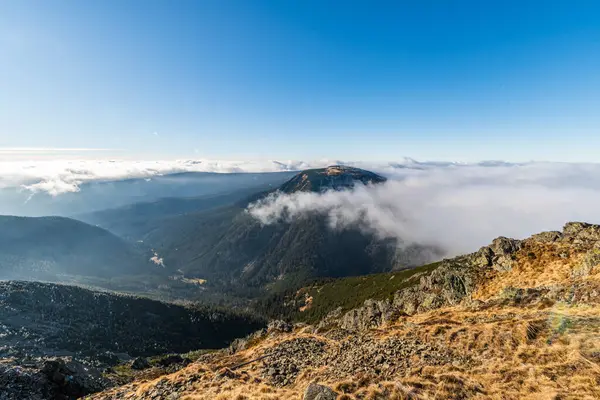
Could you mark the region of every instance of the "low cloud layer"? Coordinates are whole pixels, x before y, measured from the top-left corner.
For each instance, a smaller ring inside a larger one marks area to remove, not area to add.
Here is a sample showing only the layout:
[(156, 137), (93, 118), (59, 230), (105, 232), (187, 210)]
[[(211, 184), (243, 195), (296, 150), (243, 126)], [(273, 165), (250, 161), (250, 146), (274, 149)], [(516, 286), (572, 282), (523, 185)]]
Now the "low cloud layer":
[(0, 161), (0, 189), (9, 188), (17, 188), (33, 193), (47, 193), (54, 196), (66, 193), (78, 192), (83, 183), (98, 181), (116, 181), (133, 178), (150, 178), (163, 175), (185, 172), (216, 172), (220, 173), (243, 172), (266, 172), (293, 171), (311, 167), (327, 165), (327, 161), (311, 163), (288, 161), (289, 162), (269, 161), (260, 162), (244, 161), (193, 160), (151, 161), (107, 160), (57, 160), (13, 161)]
[[(0, 189), (15, 188), (32, 193), (45, 193), (55, 196), (66, 193), (78, 192), (84, 183), (98, 181), (116, 181), (134, 178), (146, 178), (182, 172), (205, 172), (228, 173), (297, 171), (309, 168), (318, 168), (336, 164), (344, 164), (382, 172), (394, 175), (408, 171), (419, 171), (425, 169), (446, 167), (458, 164), (429, 162), (422, 163), (406, 158), (399, 162), (387, 163), (347, 162), (336, 160), (296, 161), (278, 161), (272, 160), (250, 161), (210, 160), (174, 160), (144, 161), (93, 159), (4, 160), (0, 159)], [(29, 155), (32, 149), (27, 149)]]
[(356, 227), (383, 237), (397, 238), (406, 243), (434, 244), (446, 249), (448, 256), (473, 251), (500, 235), (521, 238), (546, 230), (559, 230), (565, 222), (575, 220), (600, 223), (600, 164), (534, 163), (521, 165), (494, 164), (478, 165), (444, 165), (421, 168), (386, 167), (382, 169), (391, 180), (382, 185), (359, 187), (351, 191), (322, 193), (297, 193), (289, 195), (274, 195), (250, 206), (248, 211), (263, 223), (271, 224), (281, 220), (300, 218), (307, 213), (325, 213), (333, 230)]

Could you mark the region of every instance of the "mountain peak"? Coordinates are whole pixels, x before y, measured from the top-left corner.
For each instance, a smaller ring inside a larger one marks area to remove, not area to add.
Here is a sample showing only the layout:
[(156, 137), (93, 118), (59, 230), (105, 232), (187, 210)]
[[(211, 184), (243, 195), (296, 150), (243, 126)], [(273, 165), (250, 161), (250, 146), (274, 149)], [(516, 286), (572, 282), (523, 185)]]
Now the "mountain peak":
[(307, 192), (323, 192), (329, 190), (342, 190), (354, 187), (358, 183), (365, 184), (374, 184), (386, 182), (386, 178), (372, 172), (358, 168), (341, 165), (333, 165), (325, 168), (305, 170), (295, 176), (281, 186), (280, 190), (285, 193), (291, 193), (300, 191)]

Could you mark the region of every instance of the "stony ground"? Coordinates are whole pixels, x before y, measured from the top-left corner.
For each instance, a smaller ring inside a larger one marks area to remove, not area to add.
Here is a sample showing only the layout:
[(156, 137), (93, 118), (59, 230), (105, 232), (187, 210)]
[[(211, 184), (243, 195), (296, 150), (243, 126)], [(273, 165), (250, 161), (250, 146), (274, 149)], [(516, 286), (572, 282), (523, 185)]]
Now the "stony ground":
[[(155, 378), (140, 379), (124, 386), (93, 395), (89, 399), (180, 399), (184, 400), (315, 399), (304, 395), (308, 386), (315, 382), (326, 385), (335, 391), (339, 399), (553, 399), (600, 399), (600, 225), (567, 224), (562, 232), (547, 232), (523, 241), (501, 238), (474, 254), (446, 262), (432, 276), (423, 278), (418, 286), (396, 295), (393, 302), (370, 302), (363, 307), (320, 326), (275, 324), (243, 341), (236, 342), (229, 351), (222, 351), (201, 359), (175, 373)], [(333, 399), (331, 393), (324, 400)]]
[[(600, 399), (600, 333), (598, 329), (600, 309), (596, 307), (511, 307), (495, 305), (475, 307), (452, 307), (404, 318), (393, 324), (357, 334), (338, 330), (318, 333), (311, 327), (298, 327), (292, 332), (270, 332), (248, 348), (232, 354), (224, 352), (194, 363), (181, 371), (152, 380), (140, 381), (89, 397), (93, 399), (301, 399), (306, 388), (312, 382), (325, 383), (346, 399), (374, 399), (397, 398), (450, 399), (480, 398), (485, 399)], [(246, 365), (236, 366), (258, 359)]]

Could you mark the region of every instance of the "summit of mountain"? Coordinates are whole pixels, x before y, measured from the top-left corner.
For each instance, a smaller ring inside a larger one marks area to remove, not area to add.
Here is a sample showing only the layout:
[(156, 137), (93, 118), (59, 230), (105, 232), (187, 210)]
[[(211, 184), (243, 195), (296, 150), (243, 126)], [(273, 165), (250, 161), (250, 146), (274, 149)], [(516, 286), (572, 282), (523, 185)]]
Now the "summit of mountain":
[(352, 188), (358, 184), (376, 184), (385, 182), (386, 178), (375, 173), (358, 168), (341, 165), (333, 165), (325, 168), (305, 170), (297, 174), (284, 184), (280, 186), (279, 191), (284, 193), (305, 192), (323, 192), (329, 190), (343, 190)]

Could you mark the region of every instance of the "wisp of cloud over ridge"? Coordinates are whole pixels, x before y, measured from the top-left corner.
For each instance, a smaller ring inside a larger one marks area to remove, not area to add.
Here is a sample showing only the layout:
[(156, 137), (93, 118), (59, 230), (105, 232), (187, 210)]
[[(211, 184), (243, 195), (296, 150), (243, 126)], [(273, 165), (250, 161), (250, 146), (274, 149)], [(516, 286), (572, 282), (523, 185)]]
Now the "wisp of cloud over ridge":
[(332, 229), (356, 227), (380, 237), (397, 239), (400, 245), (413, 243), (437, 245), (445, 249), (447, 257), (473, 251), (500, 235), (512, 237), (524, 237), (540, 231), (560, 229), (565, 222), (573, 220), (600, 222), (600, 164), (533, 163), (520, 165), (446, 165), (418, 169), (397, 167), (382, 168), (391, 179), (383, 185), (359, 186), (349, 191), (314, 193), (274, 194), (248, 207), (249, 213), (266, 225), (299, 218), (309, 213), (325, 214)]

